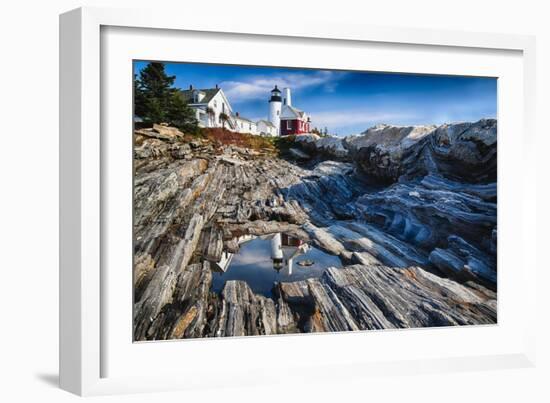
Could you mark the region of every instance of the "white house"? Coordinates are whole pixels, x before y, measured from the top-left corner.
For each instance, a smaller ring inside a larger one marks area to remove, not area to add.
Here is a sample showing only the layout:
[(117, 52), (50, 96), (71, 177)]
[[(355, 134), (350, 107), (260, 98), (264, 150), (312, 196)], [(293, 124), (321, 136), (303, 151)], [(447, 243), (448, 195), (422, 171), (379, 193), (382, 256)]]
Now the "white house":
[(258, 132), (257, 123), (253, 122), (253, 121), (242, 116), (237, 112), (233, 117), (236, 123), (236, 131), (240, 133), (260, 134)]
[(272, 137), (277, 136), (279, 134), (275, 125), (269, 121), (265, 120), (259, 120), (257, 123), (257, 129), (260, 134), (260, 135)]
[(195, 89), (192, 85), (186, 90), (180, 90), (181, 98), (195, 111), (195, 115), (200, 127), (205, 127), (209, 128), (222, 127), (235, 132), (269, 136), (298, 135), (309, 132), (311, 120), (307, 114), (293, 106), (291, 100), (291, 92), (289, 88), (284, 89), (285, 96), (281, 98), (281, 92), (276, 86), (271, 92), (271, 96), (269, 100), (269, 111), (268, 120), (261, 120), (255, 122), (236, 113), (234, 113), (228, 100), (222, 89), (218, 87), (206, 89)]
[(235, 121), (233, 112), (229, 102), (222, 89), (218, 87), (207, 89), (195, 89), (192, 85), (186, 90), (180, 90), (183, 101), (187, 103), (195, 112), (200, 127), (225, 127), (230, 130), (237, 131), (237, 122)]
[(231, 131), (242, 133), (259, 134), (256, 122), (239, 115), (239, 113), (234, 113), (229, 101), (222, 89), (218, 87), (206, 89), (195, 89), (191, 84), (188, 90), (179, 90), (183, 100), (195, 111), (195, 115), (200, 127), (212, 128), (223, 127)]

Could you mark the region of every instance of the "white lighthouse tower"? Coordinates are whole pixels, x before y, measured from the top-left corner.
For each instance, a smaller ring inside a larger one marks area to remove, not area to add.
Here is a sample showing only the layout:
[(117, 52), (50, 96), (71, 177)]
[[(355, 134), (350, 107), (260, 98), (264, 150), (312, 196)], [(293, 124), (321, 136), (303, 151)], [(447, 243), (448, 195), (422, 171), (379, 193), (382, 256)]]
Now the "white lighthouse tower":
[(280, 135), (280, 120), (282, 104), (281, 91), (277, 88), (276, 84), (274, 88), (271, 92), (271, 97), (269, 101), (269, 121), (276, 127), (276, 131), (277, 135)]
[(282, 237), (281, 233), (276, 233), (271, 240), (271, 257), (273, 264), (274, 269), (278, 272), (283, 266), (283, 260), (284, 256), (282, 246)]

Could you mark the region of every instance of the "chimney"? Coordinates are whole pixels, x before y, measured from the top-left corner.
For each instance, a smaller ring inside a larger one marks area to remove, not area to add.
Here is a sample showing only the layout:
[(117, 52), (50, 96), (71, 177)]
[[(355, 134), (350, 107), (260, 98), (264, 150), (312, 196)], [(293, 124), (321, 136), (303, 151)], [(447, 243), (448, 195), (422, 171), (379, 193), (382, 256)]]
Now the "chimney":
[(193, 90), (193, 85), (190, 85), (189, 88), (189, 90)]
[(236, 116), (239, 117), (240, 116), (238, 111), (237, 113), (236, 111)]
[(219, 87), (217, 83), (215, 86), (216, 89), (219, 89)]
[(284, 103), (289, 106), (292, 106), (291, 97), (291, 91), (288, 87), (284, 89), (284, 98), (285, 102)]

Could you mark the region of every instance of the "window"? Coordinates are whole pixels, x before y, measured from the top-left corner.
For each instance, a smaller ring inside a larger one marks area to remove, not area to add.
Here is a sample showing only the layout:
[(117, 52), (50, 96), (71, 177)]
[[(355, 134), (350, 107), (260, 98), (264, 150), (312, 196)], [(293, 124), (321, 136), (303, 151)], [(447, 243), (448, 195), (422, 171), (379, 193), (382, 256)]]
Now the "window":
[(279, 116), (280, 112), (281, 111), (277, 110), (277, 116)]
[(215, 99), (213, 103), (214, 108), (217, 108), (217, 102)]
[(288, 130), (292, 129), (292, 125), (290, 120), (285, 121), (287, 122), (287, 128), (286, 126), (287, 130)]

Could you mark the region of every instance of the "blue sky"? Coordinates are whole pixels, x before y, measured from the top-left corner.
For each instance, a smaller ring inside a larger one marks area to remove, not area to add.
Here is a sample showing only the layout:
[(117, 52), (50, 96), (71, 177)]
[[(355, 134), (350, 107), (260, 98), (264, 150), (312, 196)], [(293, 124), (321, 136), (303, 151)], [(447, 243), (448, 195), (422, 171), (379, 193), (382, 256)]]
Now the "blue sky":
[[(291, 87), (293, 105), (311, 115), (313, 127), (328, 127), (330, 133), (341, 135), (360, 133), (372, 126), (381, 123), (399, 125), (438, 124), (461, 121), (473, 121), (483, 118), (496, 118), (497, 104), (497, 79), (490, 78), (383, 73), (325, 70), (182, 63), (166, 63), (167, 74), (176, 76), (175, 87), (186, 88), (191, 84), (196, 88), (212, 88), (217, 84), (224, 90), (234, 111), (254, 120), (267, 119), (269, 91), (277, 84), (279, 88)], [(135, 62), (135, 73), (145, 66), (147, 62)]]

